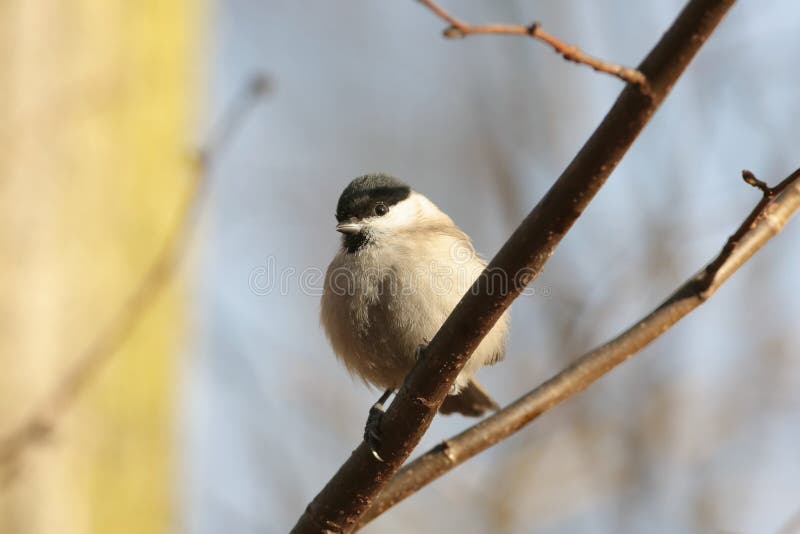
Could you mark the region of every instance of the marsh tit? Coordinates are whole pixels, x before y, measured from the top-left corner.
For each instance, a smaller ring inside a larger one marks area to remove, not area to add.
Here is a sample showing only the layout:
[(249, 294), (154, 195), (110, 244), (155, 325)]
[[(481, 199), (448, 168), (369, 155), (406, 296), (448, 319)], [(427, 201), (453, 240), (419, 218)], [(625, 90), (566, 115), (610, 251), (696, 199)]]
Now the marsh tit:
[[(327, 270), (321, 305), (321, 322), (335, 352), (350, 372), (369, 384), (387, 390), (371, 411), (365, 431), (365, 439), (375, 455), (380, 438), (379, 428), (382, 405), (401, 384), (420, 356), (422, 347), (431, 340), (453, 309), (487, 265), (476, 253), (468, 236), (430, 200), (401, 181), (386, 174), (369, 174), (355, 179), (345, 188), (339, 199), (336, 211), (337, 229), (342, 235), (341, 246)], [(507, 314), (503, 314), (465, 364), (439, 411), (445, 414), (457, 412), (469, 416), (479, 416), (498, 406), (475, 378), (475, 372), (484, 365), (491, 365), (503, 359), (508, 320)]]

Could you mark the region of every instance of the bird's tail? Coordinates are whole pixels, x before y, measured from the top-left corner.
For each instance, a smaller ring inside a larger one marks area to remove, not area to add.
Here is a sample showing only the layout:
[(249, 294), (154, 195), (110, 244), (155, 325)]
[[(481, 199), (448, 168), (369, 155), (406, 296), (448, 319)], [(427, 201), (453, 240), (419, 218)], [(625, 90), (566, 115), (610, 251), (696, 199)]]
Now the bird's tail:
[(460, 413), (466, 416), (477, 417), (482, 415), (489, 410), (495, 411), (499, 409), (499, 405), (495, 402), (479, 382), (473, 378), (457, 395), (448, 395), (439, 409), (439, 412), (443, 414)]

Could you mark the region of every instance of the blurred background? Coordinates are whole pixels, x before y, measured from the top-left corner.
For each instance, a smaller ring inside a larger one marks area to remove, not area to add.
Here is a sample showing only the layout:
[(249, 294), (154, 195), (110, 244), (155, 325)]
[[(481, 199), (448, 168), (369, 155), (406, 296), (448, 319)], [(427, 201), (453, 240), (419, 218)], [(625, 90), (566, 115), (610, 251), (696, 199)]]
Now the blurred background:
[[(564, 61), (541, 43), (515, 37), (475, 36), (458, 42), (441, 39), (442, 23), (416, 1), (105, 1), (8, 0), (0, 3), (0, 251), (0, 436), (8, 436), (34, 413), (57, 414), (51, 433), (37, 433), (1, 467), (0, 534), (285, 532), (359, 441), (368, 408), (379, 394), (353, 379), (335, 359), (318, 322), (320, 275), (338, 247), (333, 214), (338, 195), (352, 177), (372, 171), (392, 172), (432, 199), (472, 237), (479, 252), (489, 258), (565, 167), (622, 90), (619, 80)], [(376, 520), (366, 532), (790, 532), (800, 520), (800, 299), (800, 222), (793, 221), (703, 306), (631, 361), (514, 436), (455, 470)], [(735, 5), (533, 286), (534, 294), (515, 301), (506, 362), (484, 370), (479, 378), (502, 404), (510, 402), (642, 316), (715, 255), (760, 196), (739, 177), (744, 167), (773, 185), (800, 165), (799, 7), (791, 0)], [(469, 21), (541, 22), (544, 28), (594, 55), (631, 66), (639, 63), (685, 2), (448, 0), (443, 6)], [(87, 383), (37, 409), (101, 335), (112, 339)], [(417, 453), (474, 423), (460, 416), (437, 417)], [(258, 98), (242, 96), (260, 75), (269, 78), (269, 92)], [(202, 187), (184, 235), (182, 205), (197, 192)], [(129, 301), (155, 261), (148, 294)], [(121, 307), (137, 320), (119, 323)]]

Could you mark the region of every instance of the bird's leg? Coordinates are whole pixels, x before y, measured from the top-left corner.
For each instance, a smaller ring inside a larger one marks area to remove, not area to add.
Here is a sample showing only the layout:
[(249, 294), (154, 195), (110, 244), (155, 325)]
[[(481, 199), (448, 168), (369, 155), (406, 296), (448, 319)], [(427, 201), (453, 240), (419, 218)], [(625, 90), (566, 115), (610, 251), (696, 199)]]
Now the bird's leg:
[[(386, 389), (378, 401), (370, 408), (364, 431), (364, 440), (375, 458), (382, 462), (383, 458), (379, 454), (377, 450), (381, 442), (381, 431), (380, 427), (385, 412), (383, 405), (393, 393), (394, 389)], [(424, 357), (424, 351), (427, 347), (428, 339), (423, 339), (424, 343), (420, 344), (415, 351), (415, 359), (417, 362)]]
[(428, 344), (428, 340), (427, 339), (423, 339), (423, 343), (419, 344), (416, 349), (415, 352), (415, 361), (418, 362), (424, 357), (424, 352), (427, 348)]
[(380, 446), (381, 440), (381, 431), (380, 427), (385, 412), (383, 404), (386, 402), (393, 392), (393, 389), (386, 389), (377, 402), (370, 408), (364, 431), (364, 440), (375, 458), (383, 463), (383, 460), (376, 450)]

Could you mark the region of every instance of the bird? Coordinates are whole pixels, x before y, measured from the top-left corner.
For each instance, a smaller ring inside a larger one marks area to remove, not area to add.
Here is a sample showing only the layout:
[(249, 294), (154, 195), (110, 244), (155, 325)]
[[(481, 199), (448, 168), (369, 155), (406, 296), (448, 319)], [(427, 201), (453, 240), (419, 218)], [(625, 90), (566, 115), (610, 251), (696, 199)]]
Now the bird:
[[(341, 233), (340, 245), (326, 272), (321, 301), (321, 323), (335, 353), (351, 373), (369, 385), (386, 390), (370, 411), (363, 437), (379, 460), (380, 424), (384, 402), (401, 386), (406, 376), (424, 353), (424, 348), (486, 266), (486, 262), (477, 254), (469, 237), (429, 199), (399, 179), (384, 173), (373, 173), (354, 178), (340, 195), (336, 209), (336, 230)], [(487, 334), (461, 370), (439, 410), (443, 414), (457, 413), (475, 417), (500, 408), (474, 375), (479, 368), (499, 362), (504, 358), (509, 319), (507, 310)]]

